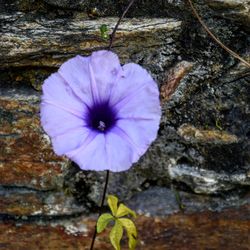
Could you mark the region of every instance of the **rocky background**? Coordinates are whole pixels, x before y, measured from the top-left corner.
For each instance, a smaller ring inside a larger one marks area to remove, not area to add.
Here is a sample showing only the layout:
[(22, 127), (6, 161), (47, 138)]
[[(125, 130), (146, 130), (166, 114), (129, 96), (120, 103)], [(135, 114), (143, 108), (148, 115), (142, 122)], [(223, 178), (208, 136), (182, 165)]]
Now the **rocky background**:
[[(137, 0), (119, 27), (113, 49), (124, 63), (133, 61), (148, 69), (159, 84), (161, 92), (162, 118), (158, 138), (138, 163), (126, 172), (111, 174), (108, 193), (115, 194), (128, 205), (139, 213), (136, 223), (139, 231), (138, 249), (249, 249), (250, 211), (250, 70), (214, 43), (193, 16), (187, 1), (181, 0)], [(106, 24), (110, 33), (127, 4), (128, 0), (1, 0), (0, 72), (0, 249), (88, 249), (92, 235), (105, 177), (105, 173), (82, 171), (66, 159), (57, 157), (52, 151), (49, 139), (41, 128), (39, 118), (40, 89), (44, 79), (67, 59), (78, 54), (89, 55), (92, 51), (105, 48), (109, 42), (101, 37), (100, 26)], [(211, 30), (228, 46), (239, 53), (246, 60), (250, 61), (250, 0), (195, 0), (195, 5)], [(111, 249), (107, 233), (97, 237), (96, 249)], [(126, 250), (127, 243), (125, 239), (122, 243)]]

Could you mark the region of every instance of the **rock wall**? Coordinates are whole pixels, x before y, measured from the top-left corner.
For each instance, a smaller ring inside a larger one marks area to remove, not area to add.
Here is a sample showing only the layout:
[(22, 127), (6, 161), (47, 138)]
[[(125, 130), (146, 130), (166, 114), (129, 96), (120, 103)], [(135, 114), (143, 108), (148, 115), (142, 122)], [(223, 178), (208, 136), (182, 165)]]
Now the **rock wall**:
[[(247, 211), (249, 206), (250, 164), (250, 70), (215, 44), (195, 19), (186, 1), (157, 1), (137, 0), (119, 27), (113, 49), (121, 59), (122, 63), (133, 61), (148, 69), (157, 81), (161, 92), (162, 118), (158, 138), (139, 162), (128, 171), (111, 175), (108, 192), (117, 195), (142, 215), (151, 215), (150, 220), (154, 220), (155, 216), (163, 216), (162, 223), (154, 228), (156, 234), (147, 241), (145, 236), (141, 243), (142, 249), (166, 249), (166, 247), (182, 249), (177, 241), (190, 236), (185, 230), (193, 223), (198, 223), (203, 216), (210, 227), (204, 229), (191, 245), (196, 249), (213, 227), (222, 230), (214, 221), (215, 215), (207, 214), (206, 210), (220, 211), (223, 223), (231, 225), (231, 233), (224, 234), (224, 244), (238, 232), (238, 226), (242, 228), (242, 237), (246, 245), (231, 241), (231, 246), (218, 243), (218, 235), (211, 238), (211, 244), (220, 249), (246, 249), (248, 225), (242, 224), (233, 225), (224, 214), (233, 213), (239, 220), (247, 221)], [(5, 240), (8, 236), (5, 231), (11, 228), (16, 236), (21, 232), (14, 225), (20, 223), (29, 236), (33, 230), (40, 232), (46, 227), (60, 243), (61, 227), (69, 233), (65, 242), (65, 249), (82, 249), (80, 242), (75, 243), (71, 236), (80, 234), (78, 240), (88, 240), (92, 233), (87, 230), (89, 225), (93, 226), (92, 216), (96, 211), (102, 192), (105, 173), (82, 171), (65, 158), (57, 157), (52, 151), (49, 139), (42, 131), (39, 120), (40, 91), (43, 80), (67, 59), (77, 54), (89, 55), (92, 51), (105, 48), (109, 42), (101, 37), (100, 26), (106, 24), (110, 34), (128, 1), (122, 0), (86, 1), (56, 0), (1, 0), (0, 71), (0, 219), (7, 223), (1, 230), (0, 238), (6, 249), (17, 249), (18, 245)], [(250, 1), (216, 0), (203, 0), (195, 4), (207, 24), (220, 38), (225, 44), (242, 55), (245, 60), (250, 60), (250, 42), (249, 38), (250, 16)], [(162, 232), (173, 223), (167, 224), (168, 215), (178, 226), (166, 236), (162, 236)], [(161, 245), (155, 245), (154, 237), (163, 237)], [(185, 232), (175, 242), (172, 237), (181, 231)], [(180, 201), (185, 205), (185, 211), (193, 216), (179, 214), (183, 210)], [(138, 223), (152, 223), (142, 216)], [(37, 238), (31, 238), (29, 242), (19, 246), (26, 247)], [(41, 249), (45, 249), (46, 241), (41, 241)], [(178, 224), (183, 218), (187, 223), (182, 225)], [(105, 241), (99, 249), (106, 249)], [(168, 237), (172, 239), (172, 243), (166, 243)], [(242, 212), (242, 217), (232, 209)], [(49, 249), (55, 249), (52, 242)], [(174, 190), (179, 190), (177, 197)]]

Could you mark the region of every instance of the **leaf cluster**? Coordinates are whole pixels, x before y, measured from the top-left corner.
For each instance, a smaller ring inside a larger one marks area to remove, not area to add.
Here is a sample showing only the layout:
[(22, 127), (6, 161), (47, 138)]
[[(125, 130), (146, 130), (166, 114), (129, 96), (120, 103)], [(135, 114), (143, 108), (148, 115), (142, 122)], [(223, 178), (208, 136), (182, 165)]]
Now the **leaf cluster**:
[(133, 221), (129, 218), (124, 218), (124, 216), (129, 216), (129, 215), (135, 218), (136, 217), (136, 213), (123, 204), (121, 202), (118, 207), (118, 199), (117, 197), (112, 195), (108, 195), (108, 199), (107, 202), (109, 207), (111, 211), (111, 213), (105, 213), (101, 215), (98, 219), (97, 224), (97, 233), (101, 232), (107, 227), (109, 223), (113, 221), (114, 225), (111, 230), (109, 236), (111, 242), (115, 250), (120, 250), (120, 242), (123, 235), (124, 228), (126, 230), (129, 242), (128, 241), (129, 247), (129, 249), (134, 250), (136, 246), (137, 240), (137, 232), (136, 227)]

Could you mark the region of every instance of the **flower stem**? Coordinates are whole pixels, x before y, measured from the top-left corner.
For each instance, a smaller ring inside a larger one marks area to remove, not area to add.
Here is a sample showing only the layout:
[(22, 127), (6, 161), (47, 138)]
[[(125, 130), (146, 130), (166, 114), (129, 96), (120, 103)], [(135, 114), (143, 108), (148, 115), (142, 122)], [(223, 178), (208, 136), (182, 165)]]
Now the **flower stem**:
[[(98, 216), (99, 218), (102, 212), (103, 207), (106, 195), (107, 188), (108, 184), (109, 176), (109, 170), (107, 170), (106, 174), (106, 178), (104, 187), (102, 199), (101, 204), (99, 210), (99, 214)], [(92, 238), (92, 242), (91, 245), (90, 250), (93, 250), (96, 236), (97, 235), (96, 226), (97, 228), (97, 224), (96, 222), (94, 233)]]
[[(118, 20), (111, 35), (110, 42), (108, 48), (110, 50), (113, 44), (113, 40), (114, 42), (116, 32), (121, 21), (124, 17), (128, 11), (129, 9), (136, 0), (131, 0), (126, 8)], [(99, 207), (99, 216), (97, 217), (100, 217), (104, 203), (105, 200), (108, 183), (109, 177), (109, 170), (107, 170), (106, 175), (106, 179), (104, 188), (103, 193), (100, 209)], [(97, 224), (96, 222), (94, 233), (92, 239), (90, 250), (92, 250), (94, 249), (94, 245), (97, 233), (96, 226), (97, 228)]]
[(122, 14), (117, 22), (111, 35), (110, 42), (108, 48), (110, 50), (112, 46), (113, 42), (114, 41), (116, 32), (121, 21), (124, 17), (128, 11), (129, 9), (135, 1), (136, 0), (131, 0), (126, 8)]

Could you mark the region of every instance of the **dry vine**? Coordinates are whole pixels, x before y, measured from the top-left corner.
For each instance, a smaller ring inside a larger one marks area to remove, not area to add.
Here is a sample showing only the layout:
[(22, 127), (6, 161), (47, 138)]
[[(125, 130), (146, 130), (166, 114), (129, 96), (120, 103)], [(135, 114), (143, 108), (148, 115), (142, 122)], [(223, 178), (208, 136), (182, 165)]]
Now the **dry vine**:
[(205, 30), (216, 43), (217, 43), (224, 49), (234, 57), (241, 61), (244, 64), (248, 67), (250, 68), (250, 63), (248, 62), (244, 59), (238, 54), (229, 48), (223, 43), (220, 40), (220, 39), (215, 36), (204, 22), (201, 17), (198, 13), (194, 6), (192, 2), (192, 0), (188, 0), (189, 3), (193, 13), (200, 23)]

